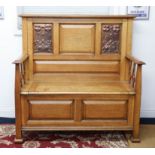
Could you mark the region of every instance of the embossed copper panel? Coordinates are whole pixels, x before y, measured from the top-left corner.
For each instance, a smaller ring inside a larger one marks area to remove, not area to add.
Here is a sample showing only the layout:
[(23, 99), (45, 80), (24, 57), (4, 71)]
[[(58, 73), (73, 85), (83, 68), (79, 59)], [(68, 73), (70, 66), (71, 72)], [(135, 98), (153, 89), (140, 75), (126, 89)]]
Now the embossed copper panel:
[(102, 36), (101, 47), (102, 53), (119, 53), (120, 49), (120, 34), (121, 26), (118, 24), (103, 24), (102, 27)]
[(34, 39), (34, 43), (33, 48), (34, 46), (34, 52), (37, 53), (52, 53), (52, 24), (34, 24), (33, 27)]

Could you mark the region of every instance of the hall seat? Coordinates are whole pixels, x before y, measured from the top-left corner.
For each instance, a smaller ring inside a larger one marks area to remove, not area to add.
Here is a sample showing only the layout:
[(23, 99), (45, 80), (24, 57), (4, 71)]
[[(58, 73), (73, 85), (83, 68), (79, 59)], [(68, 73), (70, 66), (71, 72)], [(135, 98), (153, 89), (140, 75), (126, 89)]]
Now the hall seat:
[(23, 142), (23, 132), (36, 131), (63, 131), (69, 130), (84, 131), (111, 130), (132, 131), (132, 142), (140, 142), (140, 116), (141, 94), (142, 65), (145, 63), (132, 56), (131, 52), (132, 38), (132, 24), (135, 16), (113, 16), (91, 15), (21, 15), (22, 19), (23, 52), (22, 57), (14, 62), (15, 66), (15, 100), (16, 122), (16, 133), (15, 142)]

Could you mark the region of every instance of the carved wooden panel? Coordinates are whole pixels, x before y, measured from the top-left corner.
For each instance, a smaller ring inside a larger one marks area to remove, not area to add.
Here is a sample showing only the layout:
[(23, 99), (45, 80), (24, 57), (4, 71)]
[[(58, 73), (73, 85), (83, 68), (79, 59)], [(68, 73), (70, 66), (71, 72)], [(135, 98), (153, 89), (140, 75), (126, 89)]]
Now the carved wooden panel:
[(101, 45), (102, 53), (119, 53), (120, 47), (120, 32), (121, 26), (118, 24), (106, 24), (102, 25), (102, 40)]
[(34, 46), (34, 52), (37, 53), (42, 53), (40, 52), (47, 53), (52, 53), (52, 24), (34, 24), (33, 28), (34, 38), (34, 43), (33, 48)]

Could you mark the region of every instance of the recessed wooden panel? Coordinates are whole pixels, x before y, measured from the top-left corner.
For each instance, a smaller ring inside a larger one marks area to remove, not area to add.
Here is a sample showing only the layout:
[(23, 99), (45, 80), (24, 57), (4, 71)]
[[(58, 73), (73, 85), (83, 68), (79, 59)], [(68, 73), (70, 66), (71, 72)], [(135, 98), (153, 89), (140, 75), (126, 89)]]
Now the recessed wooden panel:
[(35, 72), (91, 72), (89, 73), (96, 72), (101, 72), (114, 73), (118, 73), (119, 71), (119, 61), (35, 61), (34, 68), (35, 66)]
[(91, 24), (85, 24), (81, 25), (73, 24), (61, 24), (60, 27), (60, 52), (65, 53), (71, 52), (72, 53), (93, 53), (95, 50), (95, 25)]
[(64, 81), (66, 82), (77, 81), (75, 82), (79, 81), (81, 82), (85, 81), (90, 82), (94, 83), (92, 82), (109, 81), (107, 80), (112, 81), (118, 81), (119, 79), (119, 74), (115, 73), (99, 73), (101, 74), (95, 73), (38, 73), (34, 74), (33, 80), (36, 82), (41, 82), (45, 80), (46, 78), (46, 82), (52, 82), (54, 81), (56, 82), (60, 82)]
[(109, 101), (83, 101), (84, 106), (83, 115), (84, 119), (127, 119), (127, 109), (128, 111), (127, 105), (127, 101), (111, 101), (107, 100)]
[(72, 101), (61, 101), (58, 100), (54, 101), (30, 101), (30, 119), (72, 119), (73, 117), (73, 105)]

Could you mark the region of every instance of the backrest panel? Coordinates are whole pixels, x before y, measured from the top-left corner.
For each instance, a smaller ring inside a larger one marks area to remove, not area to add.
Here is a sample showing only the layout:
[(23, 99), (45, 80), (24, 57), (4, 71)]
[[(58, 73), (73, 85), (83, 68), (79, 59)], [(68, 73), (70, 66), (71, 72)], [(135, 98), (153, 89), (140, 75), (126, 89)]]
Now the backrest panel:
[(24, 17), (23, 16), (23, 20), (27, 27), (27, 41), (26, 39), (27, 46), (23, 47), (27, 47), (27, 51), (30, 57), (29, 62), (29, 78), (32, 78), (34, 73), (56, 73), (60, 72), (67, 73), (112, 73), (110, 75), (119, 74), (121, 80), (125, 80), (126, 65), (125, 60), (125, 56), (127, 52), (129, 53), (127, 46), (127, 42), (131, 36), (129, 28), (128, 21), (133, 19), (133, 17), (124, 16), (118, 17), (99, 17), (95, 16), (91, 17), (80, 17), (75, 16), (71, 17), (55, 16), (40, 17), (30, 16)]
[(88, 55), (89, 54), (94, 55), (95, 53), (95, 31), (96, 27), (95, 24), (90, 24), (86, 23), (82, 24), (68, 23), (64, 24), (60, 24), (59, 27), (59, 53), (62, 54), (80, 54), (84, 54)]
[(75, 73), (79, 72), (80, 73), (119, 73), (119, 62), (117, 61), (35, 61), (34, 66), (34, 71), (35, 73), (42, 72), (46, 73), (51, 72), (62, 72)]

